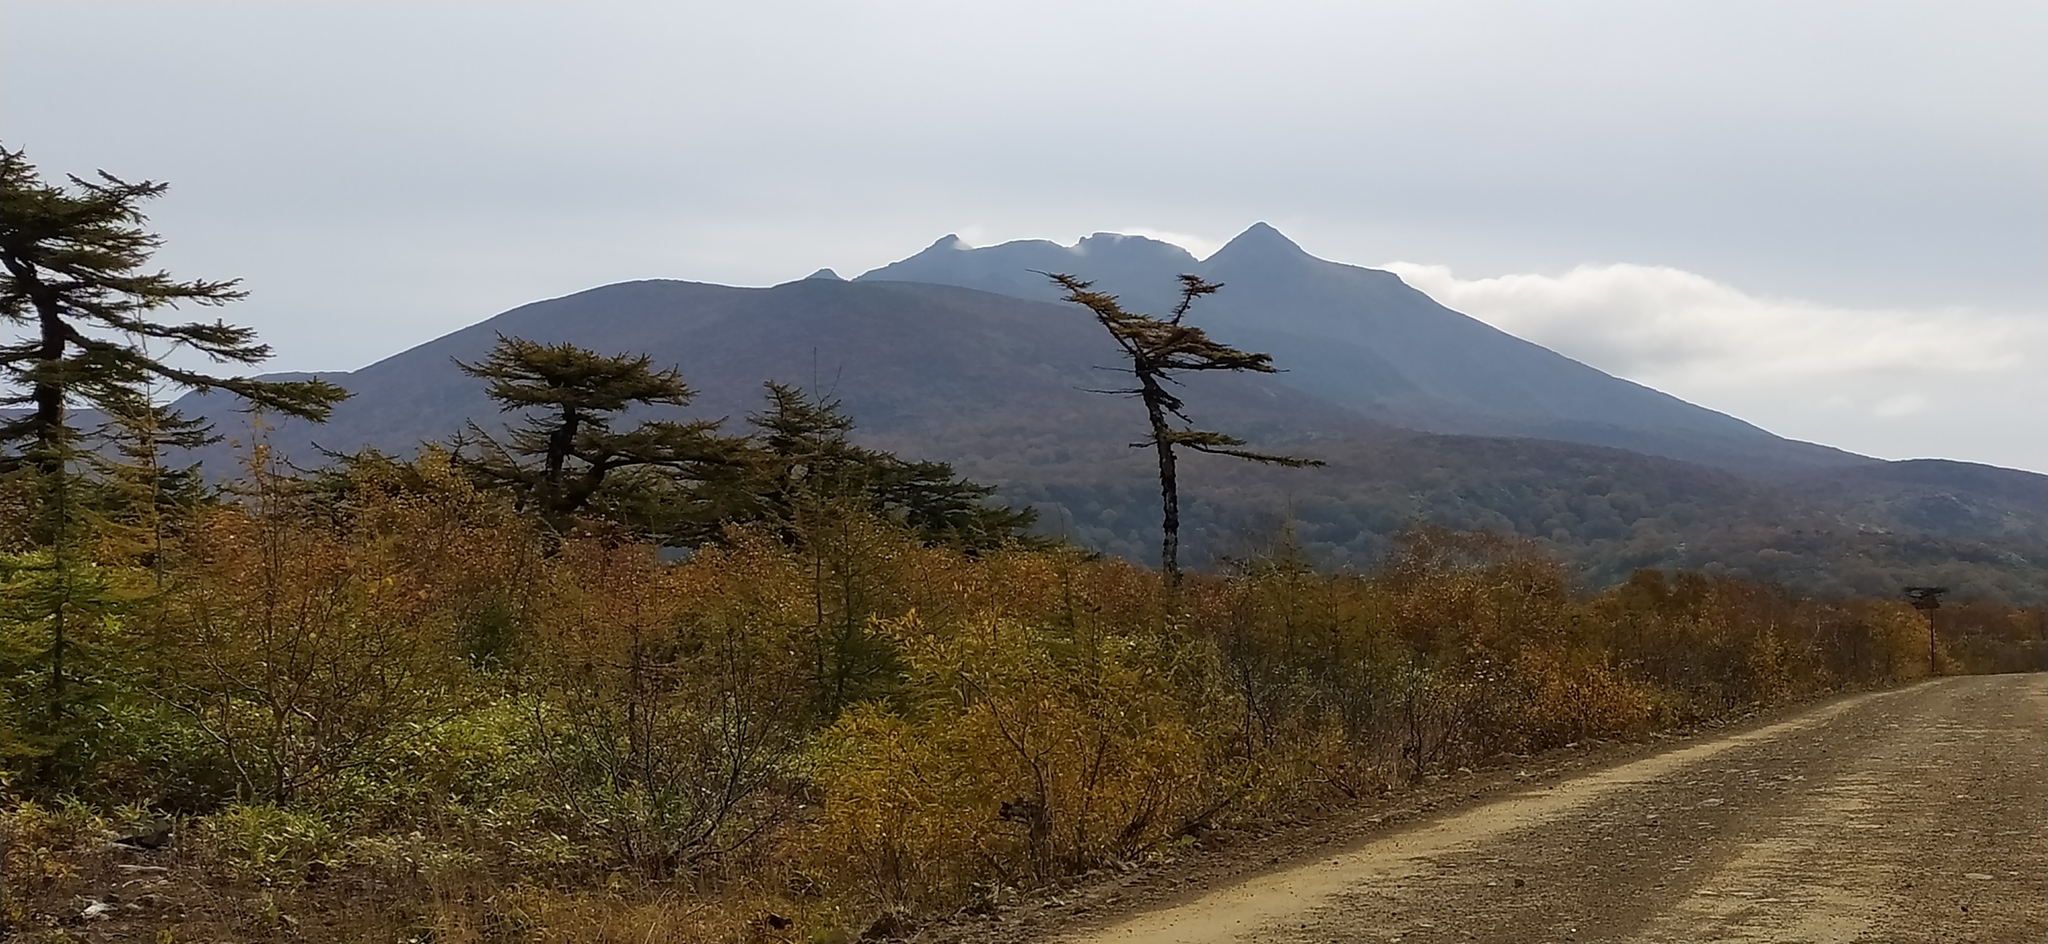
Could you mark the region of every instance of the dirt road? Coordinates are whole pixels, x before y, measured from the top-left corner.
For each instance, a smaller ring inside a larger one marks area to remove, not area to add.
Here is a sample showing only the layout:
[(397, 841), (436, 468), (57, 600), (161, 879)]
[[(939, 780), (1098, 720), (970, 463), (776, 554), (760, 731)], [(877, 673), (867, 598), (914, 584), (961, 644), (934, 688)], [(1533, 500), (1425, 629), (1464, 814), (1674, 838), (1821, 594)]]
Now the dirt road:
[(1256, 876), (1185, 901), (1061, 936), (1069, 944), (1356, 941), (1449, 942), (2048, 942), (2048, 674), (1954, 678), (1841, 700), (1746, 733), (1706, 740), (1417, 823), (1329, 856)]

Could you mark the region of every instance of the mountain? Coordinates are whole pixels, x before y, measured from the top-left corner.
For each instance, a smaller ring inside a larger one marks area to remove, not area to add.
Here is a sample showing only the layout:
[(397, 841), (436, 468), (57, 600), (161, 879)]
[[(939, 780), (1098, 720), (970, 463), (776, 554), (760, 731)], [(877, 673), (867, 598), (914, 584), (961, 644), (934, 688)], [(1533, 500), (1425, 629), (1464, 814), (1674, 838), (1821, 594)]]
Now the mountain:
[[(1862, 462), (1848, 471), (1821, 467), (1774, 478), (1616, 448), (1536, 438), (1440, 434), (1401, 428), (1305, 390), (1285, 375), (1192, 377), (1184, 391), (1193, 415), (1206, 426), (1243, 435), (1255, 446), (1323, 458), (1328, 468), (1284, 471), (1204, 455), (1188, 457), (1183, 473), (1186, 560), (1209, 567), (1269, 542), (1287, 520), (1312, 558), (1329, 567), (1365, 566), (1387, 550), (1391, 536), (1416, 521), (1503, 531), (1550, 541), (1600, 584), (1643, 566), (1714, 568), (1824, 593), (1886, 594), (1903, 583), (1942, 582), (1965, 596), (2012, 602), (2048, 602), (2048, 528), (2039, 514), (2048, 478), (2004, 470)], [(700, 395), (689, 414), (742, 421), (760, 406), (763, 380), (794, 382), (844, 400), (864, 442), (911, 457), (950, 460), (966, 475), (998, 485), (1003, 500), (1039, 507), (1045, 528), (1105, 552), (1154, 559), (1160, 510), (1149, 460), (1129, 444), (1142, 433), (1143, 413), (1134, 403), (1089, 392), (1115, 381), (1096, 368), (1116, 365), (1119, 353), (1086, 312), (1074, 307), (936, 283), (809, 278), (766, 289), (671, 281), (627, 282), (525, 305), (350, 373), (322, 375), (354, 392), (324, 427), (284, 421), (266, 435), (277, 451), (302, 466), (322, 461), (314, 445), (341, 452), (371, 446), (400, 454), (475, 422), (503, 422), (479, 383), (455, 367), (482, 358), (500, 334), (652, 356), (658, 365), (675, 365)], [(193, 396), (180, 403), (234, 437), (246, 426), (223, 397)], [(214, 468), (233, 468), (225, 445), (202, 456)]]
[(892, 281), (955, 285), (1021, 298), (1057, 302), (1063, 295), (1041, 272), (1061, 272), (1089, 279), (1137, 305), (1160, 311), (1171, 305), (1177, 274), (1199, 271), (1202, 262), (1180, 246), (1145, 237), (1099, 232), (1069, 247), (1043, 239), (1013, 241), (985, 248), (968, 247), (956, 234), (943, 237), (913, 256), (857, 276), (856, 281)]
[[(875, 284), (808, 278), (762, 290), (666, 280), (623, 283), (525, 305), (353, 372), (320, 375), (354, 392), (323, 426), (284, 420), (269, 435), (281, 451), (297, 460), (317, 460), (319, 448), (407, 450), (424, 440), (446, 438), (472, 419), (486, 421), (497, 413), (478, 382), (460, 373), (455, 363), (480, 361), (501, 334), (545, 342), (567, 341), (602, 351), (648, 353), (661, 365), (676, 365), (700, 395), (688, 414), (737, 418), (760, 407), (764, 380), (790, 381), (843, 399), (869, 437), (909, 443), (955, 441), (970, 429), (974, 438), (1074, 435), (1078, 442), (1099, 432), (1120, 445), (1131, 433), (1110, 419), (1116, 404), (1087, 391), (1105, 383), (1095, 366), (1115, 363), (1117, 350), (1086, 313), (1070, 306), (1033, 302), (943, 285)], [(1382, 433), (1379, 424), (1264, 377), (1216, 377), (1196, 400), (1216, 421), (1267, 430), (1269, 438)], [(219, 397), (193, 396), (182, 402), (190, 409), (213, 416), (229, 406)]]
[(1433, 432), (1536, 437), (1615, 447), (1740, 470), (1781, 472), (1864, 464), (1871, 461), (1837, 449), (1779, 438), (1748, 423), (1608, 374), (1446, 308), (1391, 273), (1317, 259), (1268, 224), (1258, 223), (1203, 261), (1177, 246), (1142, 237), (1097, 233), (1068, 248), (1040, 239), (972, 249), (950, 235), (912, 257), (862, 274), (856, 281), (908, 281), (956, 285), (1024, 298), (1057, 301), (1059, 293), (1040, 272), (1062, 272), (1093, 281), (1139, 310), (1162, 312), (1172, 305), (1176, 275), (1189, 272), (1224, 284), (1224, 290), (1199, 302), (1193, 318), (1233, 344), (1273, 354), (1287, 385), (1393, 425)]

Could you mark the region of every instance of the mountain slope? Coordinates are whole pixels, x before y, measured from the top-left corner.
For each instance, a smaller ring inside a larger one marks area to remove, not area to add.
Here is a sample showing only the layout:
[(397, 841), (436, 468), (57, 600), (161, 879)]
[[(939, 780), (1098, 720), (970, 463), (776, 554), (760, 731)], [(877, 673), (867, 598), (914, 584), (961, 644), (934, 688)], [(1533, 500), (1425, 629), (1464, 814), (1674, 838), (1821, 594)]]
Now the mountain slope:
[[(1082, 310), (940, 285), (858, 283), (811, 278), (761, 290), (665, 280), (624, 283), (526, 305), (351, 373), (322, 375), (355, 392), (323, 427), (285, 420), (270, 435), (280, 449), (298, 460), (318, 458), (310, 443), (338, 451), (370, 446), (395, 451), (452, 435), (471, 419), (487, 419), (496, 413), (480, 383), (461, 374), (455, 363), (480, 361), (500, 334), (545, 342), (567, 341), (607, 352), (632, 351), (678, 367), (701, 395), (687, 412), (702, 417), (741, 417), (760, 406), (763, 380), (794, 382), (842, 399), (870, 438), (912, 442), (972, 436), (1059, 435), (1122, 442), (1132, 433), (1106, 419), (1117, 405), (1088, 391), (1107, 382), (1096, 366), (1115, 363), (1117, 349)], [(1380, 425), (1264, 377), (1207, 377), (1191, 401), (1206, 418), (1274, 437), (1376, 435)], [(225, 418), (226, 400), (195, 395), (183, 402), (192, 411)]]
[[(964, 474), (1001, 486), (1001, 498), (1040, 507), (1046, 528), (1105, 551), (1150, 561), (1155, 553), (1159, 513), (1151, 463), (1132, 443), (1144, 424), (1137, 404), (1088, 392), (1116, 381), (1096, 368), (1118, 362), (1113, 344), (1081, 309), (950, 286), (812, 278), (763, 290), (671, 281), (628, 282), (527, 305), (332, 380), (356, 392), (323, 428), (287, 421), (268, 435), (277, 450), (304, 466), (321, 461), (313, 446), (407, 452), (423, 440), (447, 438), (469, 421), (502, 422), (479, 383), (454, 366), (483, 357), (499, 333), (617, 352), (634, 350), (676, 367), (701, 394), (690, 414), (739, 418), (760, 407), (762, 380), (788, 380), (844, 399), (864, 442), (913, 457), (951, 460)], [(2048, 478), (2003, 470), (1908, 469), (1851, 480), (1819, 470), (1791, 483), (1750, 478), (1700, 464), (1571, 442), (1421, 433), (1386, 425), (1291, 386), (1286, 375), (1191, 377), (1185, 394), (1196, 419), (1267, 447), (1325, 459), (1327, 469), (1275, 470), (1212, 457), (1190, 456), (1184, 470), (1187, 561), (1208, 567), (1270, 539), (1288, 518), (1314, 558), (1327, 566), (1366, 565), (1385, 551), (1389, 537), (1416, 520), (1496, 530), (1553, 541), (1602, 583), (1640, 566), (1719, 567), (1820, 592), (1889, 593), (1895, 584), (1936, 580), (1991, 600), (2048, 602), (2048, 528), (1993, 528), (1987, 522), (2024, 522), (2028, 488), (2048, 495)], [(239, 428), (226, 400), (192, 396), (184, 408), (213, 415), (224, 433)], [(1928, 503), (1975, 508), (1969, 515), (1901, 517)], [(233, 468), (222, 448), (205, 456), (211, 466)]]
[(1782, 439), (1748, 423), (1610, 375), (1441, 306), (1391, 273), (1317, 259), (1267, 224), (1260, 222), (1204, 261), (1170, 244), (1141, 237), (1095, 234), (1070, 247), (1035, 239), (970, 250), (950, 236), (908, 259), (865, 273), (857, 281), (915, 281), (966, 286), (1026, 298), (1055, 300), (1059, 293), (1035, 270), (1064, 272), (1095, 281), (1139, 310), (1162, 311), (1170, 305), (1174, 275), (1192, 271), (1227, 287), (1198, 306), (1194, 319), (1235, 344), (1273, 354), (1288, 385), (1388, 423), (1426, 431), (1538, 437), (1625, 448), (1747, 471), (1781, 471), (1860, 464), (1871, 460), (1825, 447)]

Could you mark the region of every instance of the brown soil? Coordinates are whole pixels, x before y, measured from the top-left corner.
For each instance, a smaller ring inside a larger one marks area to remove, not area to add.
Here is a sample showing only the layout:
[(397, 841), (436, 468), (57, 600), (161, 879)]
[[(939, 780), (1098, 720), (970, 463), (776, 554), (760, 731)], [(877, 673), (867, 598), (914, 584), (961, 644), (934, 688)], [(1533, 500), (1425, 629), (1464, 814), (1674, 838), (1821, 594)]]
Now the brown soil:
[(1476, 942), (2037, 942), (2048, 940), (2048, 676), (2036, 674), (1943, 679), (1888, 692), (1851, 696), (1740, 728), (1677, 740), (1661, 748), (1612, 746), (1440, 782), (1404, 799), (1402, 807), (1260, 837), (1207, 837), (1211, 852), (1164, 869), (1108, 877), (1003, 915), (925, 931), (925, 939), (1126, 944), (1343, 941)]

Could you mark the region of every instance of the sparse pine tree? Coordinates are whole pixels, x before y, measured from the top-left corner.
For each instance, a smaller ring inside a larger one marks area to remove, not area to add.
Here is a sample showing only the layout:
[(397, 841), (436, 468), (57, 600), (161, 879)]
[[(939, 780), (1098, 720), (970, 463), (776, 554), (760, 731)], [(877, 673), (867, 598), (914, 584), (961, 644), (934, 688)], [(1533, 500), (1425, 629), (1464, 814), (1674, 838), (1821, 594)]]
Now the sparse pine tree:
[(1183, 323), (1196, 298), (1213, 294), (1222, 287), (1193, 275), (1182, 275), (1180, 298), (1168, 319), (1124, 310), (1115, 296), (1092, 290), (1093, 283), (1064, 274), (1044, 273), (1067, 292), (1066, 300), (1087, 308), (1125, 354), (1137, 387), (1099, 392), (1137, 397), (1146, 407), (1150, 435), (1134, 446), (1155, 448), (1163, 509), (1161, 565), (1169, 589), (1179, 586), (1179, 503), (1175, 448), (1179, 448), (1290, 467), (1320, 466), (1320, 460), (1252, 451), (1243, 440), (1220, 432), (1195, 429), (1185, 410), (1185, 402), (1167, 386), (1178, 383), (1175, 374), (1199, 371), (1277, 373), (1269, 354), (1246, 352), (1209, 338), (1204, 329)]

